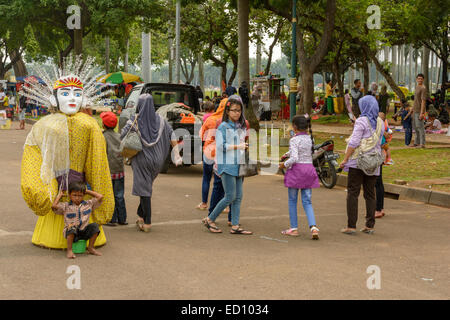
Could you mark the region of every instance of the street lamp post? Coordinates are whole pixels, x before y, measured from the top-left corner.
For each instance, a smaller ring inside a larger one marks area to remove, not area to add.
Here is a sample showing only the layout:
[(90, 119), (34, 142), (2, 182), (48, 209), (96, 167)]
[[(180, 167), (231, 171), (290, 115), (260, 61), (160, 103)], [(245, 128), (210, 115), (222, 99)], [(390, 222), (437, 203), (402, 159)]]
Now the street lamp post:
[(176, 50), (175, 55), (176, 75), (176, 83), (180, 83), (180, 13), (181, 5), (180, 0), (177, 0), (176, 3)]
[(296, 12), (296, 0), (292, 0), (292, 43), (291, 64), (291, 68), (290, 91), (290, 120), (292, 120), (296, 113), (296, 104), (297, 82), (297, 60), (296, 53), (297, 49), (296, 42), (296, 29), (297, 25)]

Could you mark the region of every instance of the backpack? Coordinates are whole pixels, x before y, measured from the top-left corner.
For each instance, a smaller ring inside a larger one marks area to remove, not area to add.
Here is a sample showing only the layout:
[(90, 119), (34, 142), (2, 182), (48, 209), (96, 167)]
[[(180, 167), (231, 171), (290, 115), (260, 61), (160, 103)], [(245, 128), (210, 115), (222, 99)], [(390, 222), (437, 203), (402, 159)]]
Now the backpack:
[[(367, 152), (362, 152), (360, 148), (360, 151), (357, 157), (357, 167), (365, 173), (366, 175), (371, 176), (375, 175), (376, 170), (384, 163), (384, 159), (381, 153), (374, 149), (374, 150)], [(369, 128), (371, 129), (373, 136), (374, 131), (367, 117), (366, 118), (369, 124)], [(378, 141), (379, 139), (381, 137), (378, 137)]]

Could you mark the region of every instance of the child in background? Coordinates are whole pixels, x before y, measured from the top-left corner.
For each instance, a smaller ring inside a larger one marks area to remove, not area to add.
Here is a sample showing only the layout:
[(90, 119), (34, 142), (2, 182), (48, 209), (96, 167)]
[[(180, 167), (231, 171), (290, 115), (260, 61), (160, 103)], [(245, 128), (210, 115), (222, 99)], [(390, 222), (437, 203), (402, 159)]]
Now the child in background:
[(205, 111), (205, 113), (202, 120), (203, 120), (204, 123), (208, 117), (214, 112), (215, 106), (212, 102), (207, 100), (203, 103), (203, 107)]
[[(59, 203), (63, 194), (61, 189), (51, 206), (55, 214), (60, 214), (64, 215), (65, 226), (63, 230), (64, 237), (67, 239), (67, 258), (72, 259), (76, 258), (72, 250), (72, 243), (81, 240), (89, 240), (88, 252), (94, 255), (101, 256), (101, 253), (95, 250), (94, 247), (95, 242), (100, 232), (99, 227), (97, 223), (89, 223), (89, 219), (93, 209), (94, 210), (100, 206), (103, 198), (103, 195), (90, 190), (86, 190), (86, 185), (82, 182), (71, 182), (68, 188), (69, 202)], [(86, 201), (82, 199), (86, 193), (94, 198)]]
[[(311, 202), (312, 188), (319, 188), (319, 182), (317, 174), (312, 162), (313, 146), (313, 142), (311, 126), (311, 121), (309, 117), (301, 116), (295, 116), (292, 121), (292, 126), (294, 130), (295, 136), (290, 139), (289, 150), (282, 158), (290, 157), (285, 162), (281, 162), (279, 166), (282, 169), (287, 168), (284, 180), (285, 185), (288, 189), (289, 201), (289, 212), (291, 228), (283, 231), (282, 234), (292, 236), (298, 236), (297, 206), (298, 196), (298, 191), (301, 190), (302, 203), (307, 217), (313, 240), (319, 239), (319, 230), (316, 225), (313, 207)], [(309, 128), (309, 136), (307, 131)]]
[(392, 131), (389, 127), (385, 114), (381, 112), (379, 112), (379, 117), (384, 121), (384, 125), (386, 129), (382, 138), (381, 147), (382, 149), (385, 153), (385, 160), (384, 164), (387, 165), (392, 165), (395, 163), (394, 162), (391, 158), (391, 154), (389, 148), (389, 143), (392, 139)]
[(352, 111), (351, 99), (348, 88), (347, 90), (346, 88), (344, 98), (349, 118), (352, 124), (354, 123), (356, 119)]
[(430, 120), (425, 126), (426, 132), (429, 133), (441, 133), (442, 128), (442, 124), (441, 123), (437, 118), (437, 114), (435, 113), (429, 113), (429, 120)]
[(400, 113), (402, 126), (405, 132), (405, 145), (409, 147), (412, 137), (412, 120), (411, 115), (412, 117), (412, 110), (408, 103), (402, 109)]
[(124, 160), (120, 152), (120, 134), (114, 131), (118, 121), (116, 116), (112, 111), (100, 113), (100, 116), (102, 120), (104, 130), (103, 133), (106, 143), (107, 155), (111, 176), (115, 202), (115, 209), (111, 221), (105, 225), (110, 226), (116, 226), (117, 224), (122, 225), (127, 225), (126, 218), (127, 220), (127, 215), (124, 197)]
[(439, 105), (439, 114), (438, 119), (441, 123), (442, 124), (449, 124), (449, 114), (447, 110), (446, 109), (446, 105), (442, 103), (442, 104)]

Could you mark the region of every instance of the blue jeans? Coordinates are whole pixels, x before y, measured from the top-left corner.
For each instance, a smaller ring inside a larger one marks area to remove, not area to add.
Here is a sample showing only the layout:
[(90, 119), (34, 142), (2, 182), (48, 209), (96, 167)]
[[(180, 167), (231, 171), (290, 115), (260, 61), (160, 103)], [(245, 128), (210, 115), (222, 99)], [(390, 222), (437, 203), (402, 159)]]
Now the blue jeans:
[(412, 127), (406, 127), (405, 129), (404, 127), (405, 135), (405, 145), (407, 146), (411, 143), (412, 137)]
[(126, 209), (124, 197), (124, 178), (120, 178), (122, 179), (116, 179), (112, 180), (113, 189), (115, 201), (115, 205), (114, 212), (112, 218), (110, 222), (113, 223), (125, 223), (127, 218), (127, 214)]
[(208, 202), (208, 197), (210, 186), (210, 184), (213, 172), (213, 164), (208, 164), (203, 161), (203, 170), (202, 189), (202, 200), (203, 204)]
[(219, 202), (209, 216), (209, 220), (215, 221), (220, 214), (227, 206), (231, 205), (231, 211), (230, 209), (231, 217), (231, 221), (232, 225), (238, 225), (240, 216), (240, 208), (242, 197), (242, 188), (243, 178), (229, 175), (225, 173), (223, 173), (221, 178), (223, 186), (225, 192), (225, 196)]
[[(224, 191), (222, 181), (220, 177), (213, 173), (214, 177), (213, 188), (211, 195), (209, 211), (209, 215), (214, 210), (217, 205), (224, 197), (225, 192)], [(230, 211), (228, 214), (228, 221), (232, 222), (231, 221), (231, 205), (230, 207)]]
[[(317, 225), (316, 224), (314, 212), (311, 201), (312, 189), (301, 189), (301, 196), (303, 207), (305, 211), (309, 225), (309, 227)], [(290, 222), (291, 228), (298, 228), (297, 211), (298, 193), (299, 189), (293, 188), (288, 188), (289, 206), (289, 210)]]

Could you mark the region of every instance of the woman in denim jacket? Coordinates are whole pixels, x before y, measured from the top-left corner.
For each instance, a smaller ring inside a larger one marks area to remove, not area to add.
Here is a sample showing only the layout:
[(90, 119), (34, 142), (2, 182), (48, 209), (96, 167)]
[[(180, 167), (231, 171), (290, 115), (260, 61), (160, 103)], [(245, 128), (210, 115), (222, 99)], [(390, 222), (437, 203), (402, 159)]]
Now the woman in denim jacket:
[(215, 221), (220, 214), (227, 206), (231, 205), (231, 221), (232, 227), (230, 231), (231, 234), (242, 234), (249, 235), (253, 232), (240, 228), (239, 221), (242, 196), (242, 189), (243, 177), (239, 177), (239, 164), (244, 157), (244, 152), (249, 146), (245, 143), (246, 129), (246, 122), (243, 113), (243, 105), (241, 100), (236, 96), (232, 96), (227, 101), (223, 116), (222, 122), (218, 128), (216, 134), (216, 152), (217, 174), (221, 176), (225, 194), (224, 198), (219, 202), (209, 216), (202, 221), (211, 233), (221, 233), (222, 231), (216, 226)]

